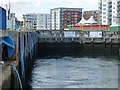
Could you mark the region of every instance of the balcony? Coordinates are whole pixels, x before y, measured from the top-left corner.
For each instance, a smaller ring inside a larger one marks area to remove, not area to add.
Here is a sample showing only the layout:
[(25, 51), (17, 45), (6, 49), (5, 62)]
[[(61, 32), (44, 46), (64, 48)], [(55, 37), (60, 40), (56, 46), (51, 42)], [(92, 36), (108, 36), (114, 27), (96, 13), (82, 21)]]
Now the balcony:
[(112, 0), (108, 3), (111, 5), (112, 5)]
[(101, 5), (100, 7), (99, 5), (99, 9), (102, 9)]
[(112, 12), (112, 9), (110, 7), (108, 11), (111, 12)]
[(112, 8), (112, 5), (109, 5), (108, 8)]

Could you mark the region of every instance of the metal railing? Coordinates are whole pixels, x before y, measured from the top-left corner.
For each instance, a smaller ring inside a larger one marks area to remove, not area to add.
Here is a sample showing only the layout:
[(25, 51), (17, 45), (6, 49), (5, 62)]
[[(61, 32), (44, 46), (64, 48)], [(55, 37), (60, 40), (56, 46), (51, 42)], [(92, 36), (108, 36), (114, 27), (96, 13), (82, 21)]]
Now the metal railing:
[[(97, 31), (99, 30), (93, 31), (89, 31), (85, 30), (87, 31), (73, 30), (37, 30), (38, 37), (38, 41), (41, 42), (54, 42), (58, 41), (57, 42), (61, 41), (66, 42), (71, 42), (71, 41), (75, 42), (73, 41), (78, 42), (82, 42), (80, 41), (85, 42), (109, 42), (113, 41), (115, 43), (120, 43), (120, 39), (119, 34), (120, 36), (120, 31), (106, 31), (108, 30), (102, 31)], [(94, 37), (93, 37), (89, 34), (92, 32), (99, 32), (97, 33), (101, 32), (102, 33), (101, 37), (96, 37), (98, 36)], [(68, 36), (66, 34), (67, 32)], [(72, 33), (74, 34), (71, 34)], [(72, 35), (69, 35), (70, 34)]]

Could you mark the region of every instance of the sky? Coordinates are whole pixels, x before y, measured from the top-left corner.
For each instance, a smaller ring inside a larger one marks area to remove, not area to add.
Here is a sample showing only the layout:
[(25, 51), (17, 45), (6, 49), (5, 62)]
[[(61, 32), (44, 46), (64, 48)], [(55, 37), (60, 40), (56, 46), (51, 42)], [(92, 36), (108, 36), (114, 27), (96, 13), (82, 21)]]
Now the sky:
[[(89, 10), (97, 10), (98, 8), (98, 0), (10, 0), (10, 3), (11, 13), (16, 13), (16, 16), (18, 20), (23, 20), (22, 18), (23, 14), (30, 13), (48, 13), (48, 14), (50, 13), (50, 9), (60, 7), (64, 7), (79, 8), (83, 8), (83, 11), (86, 10), (84, 11)], [(9, 0), (0, 0), (0, 6), (4, 7), (5, 8), (6, 8), (6, 4), (10, 5), (9, 4)]]

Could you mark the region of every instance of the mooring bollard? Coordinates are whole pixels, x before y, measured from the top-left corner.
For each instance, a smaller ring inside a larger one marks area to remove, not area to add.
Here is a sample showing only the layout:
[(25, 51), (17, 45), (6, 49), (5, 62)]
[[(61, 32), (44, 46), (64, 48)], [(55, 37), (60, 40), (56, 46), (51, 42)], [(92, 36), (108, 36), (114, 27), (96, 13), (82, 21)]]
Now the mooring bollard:
[(118, 51), (118, 52), (120, 56), (120, 48)]

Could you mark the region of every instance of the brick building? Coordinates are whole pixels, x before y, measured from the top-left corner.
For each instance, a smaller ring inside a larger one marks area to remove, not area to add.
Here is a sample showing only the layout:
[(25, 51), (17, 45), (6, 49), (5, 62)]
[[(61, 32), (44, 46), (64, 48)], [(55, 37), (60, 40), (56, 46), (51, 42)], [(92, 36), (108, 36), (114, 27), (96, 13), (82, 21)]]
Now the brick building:
[(76, 24), (81, 20), (82, 16), (82, 8), (66, 8), (60, 7), (62, 8), (57, 8), (51, 9), (50, 13), (51, 17), (51, 29), (54, 30), (62, 30), (60, 29), (64, 30), (64, 28), (67, 28), (67, 25), (75, 25)]
[(84, 11), (83, 13), (83, 17), (86, 19), (84, 20), (88, 20), (91, 16), (94, 16), (94, 19), (99, 23), (100, 23), (99, 20), (100, 11), (98, 10), (93, 10), (91, 11)]

